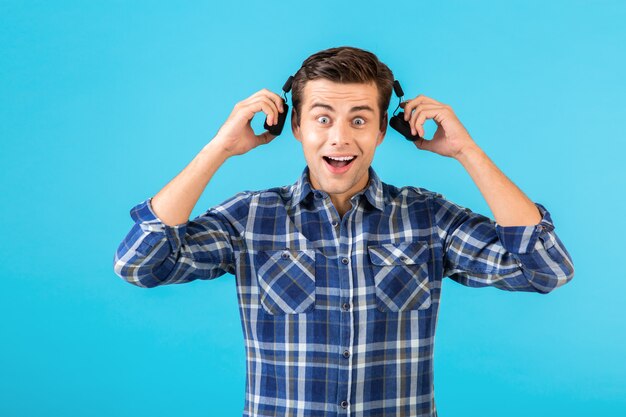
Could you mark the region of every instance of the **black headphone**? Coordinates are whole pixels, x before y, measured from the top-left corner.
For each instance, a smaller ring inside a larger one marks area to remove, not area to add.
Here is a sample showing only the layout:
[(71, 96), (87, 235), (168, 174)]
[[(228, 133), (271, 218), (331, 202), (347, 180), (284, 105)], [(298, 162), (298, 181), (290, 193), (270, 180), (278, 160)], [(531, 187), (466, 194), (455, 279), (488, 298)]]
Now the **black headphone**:
[[(389, 125), (395, 130), (402, 134), (408, 141), (415, 141), (422, 138), (418, 134), (414, 135), (411, 134), (410, 122), (404, 120), (404, 112), (402, 111), (396, 114), (402, 100), (404, 94), (399, 82), (400, 81), (394, 80), (393, 85), (394, 92), (399, 99), (398, 105), (389, 121)], [(269, 126), (267, 123), (267, 116), (264, 123), (264, 128), (274, 135), (277, 136), (281, 134), (289, 108), (286, 98), (286, 93), (290, 91), (294, 77), (291, 74), (282, 88), (283, 92), (283, 101), (284, 111), (278, 113), (278, 119), (277, 124)]]

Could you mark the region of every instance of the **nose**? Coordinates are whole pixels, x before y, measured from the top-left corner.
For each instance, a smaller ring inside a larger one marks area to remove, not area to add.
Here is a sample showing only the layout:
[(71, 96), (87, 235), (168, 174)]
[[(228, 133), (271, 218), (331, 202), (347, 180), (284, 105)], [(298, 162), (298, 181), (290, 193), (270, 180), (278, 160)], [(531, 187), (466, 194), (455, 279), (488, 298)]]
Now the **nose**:
[(341, 122), (337, 122), (330, 130), (329, 138), (331, 145), (336, 146), (347, 145), (351, 143), (353, 139), (352, 136), (353, 133), (347, 123)]

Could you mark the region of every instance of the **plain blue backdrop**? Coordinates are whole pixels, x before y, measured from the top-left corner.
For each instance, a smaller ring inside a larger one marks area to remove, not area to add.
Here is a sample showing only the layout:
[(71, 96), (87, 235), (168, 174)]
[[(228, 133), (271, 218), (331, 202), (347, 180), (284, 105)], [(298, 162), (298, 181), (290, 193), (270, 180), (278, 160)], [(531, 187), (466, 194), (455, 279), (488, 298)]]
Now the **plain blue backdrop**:
[[(474, 139), (515, 184), (551, 211), (557, 232), (573, 257), (576, 273), (572, 282), (548, 295), (468, 288), (444, 279), (435, 353), (435, 394), (440, 416), (626, 416), (626, 319), (624, 253), (626, 172), (624, 165), (625, 138), (626, 7), (622, 1), (527, 1), (347, 2), (242, 2), (0, 1), (0, 241), (2, 289), (0, 293), (0, 416), (240, 416), (244, 405), (245, 355), (233, 276), (145, 290), (126, 283), (113, 272), (113, 253), (132, 225), (129, 208), (156, 193), (191, 161), (219, 128), (236, 103), (264, 87), (276, 92), (309, 54), (330, 47), (350, 44), (375, 52), (403, 84), (406, 99), (423, 94), (450, 105)], [(478, 189), (458, 161), (417, 149), (390, 128), (372, 163), (385, 183), (431, 188), (452, 201), (494, 218)], [(285, 133), (268, 145), (227, 161), (212, 179), (193, 212), (194, 217), (238, 192), (294, 183), (305, 165), (302, 149), (287, 126)], [(257, 114), (253, 122), (260, 133), (265, 114)], [(431, 138), (435, 125), (430, 120), (426, 136)], [(393, 96), (390, 111), (398, 104)]]

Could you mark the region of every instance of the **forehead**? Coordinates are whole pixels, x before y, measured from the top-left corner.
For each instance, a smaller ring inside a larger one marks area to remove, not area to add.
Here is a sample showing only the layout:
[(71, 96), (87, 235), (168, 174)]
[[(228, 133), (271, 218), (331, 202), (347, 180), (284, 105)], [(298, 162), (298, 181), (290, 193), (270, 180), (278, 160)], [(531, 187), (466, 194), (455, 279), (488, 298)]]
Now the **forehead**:
[(308, 110), (309, 106), (314, 103), (323, 103), (332, 105), (334, 108), (349, 107), (358, 104), (369, 104), (373, 109), (377, 107), (378, 92), (376, 84), (372, 81), (371, 83), (338, 83), (325, 79), (307, 80), (303, 90), (304, 95), (303, 100), (305, 110)]

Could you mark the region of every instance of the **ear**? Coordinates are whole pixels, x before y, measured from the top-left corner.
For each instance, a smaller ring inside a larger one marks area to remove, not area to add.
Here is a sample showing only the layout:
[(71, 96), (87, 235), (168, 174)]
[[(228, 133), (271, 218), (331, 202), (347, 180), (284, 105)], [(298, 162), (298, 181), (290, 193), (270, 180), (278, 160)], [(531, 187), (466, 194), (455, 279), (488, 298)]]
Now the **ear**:
[(291, 119), (291, 125), (294, 138), (300, 142), (302, 142), (301, 133), (300, 127), (296, 124), (296, 112), (295, 108), (292, 108)]
[(386, 110), (384, 116), (383, 120), (382, 127), (379, 132), (376, 145), (380, 145), (383, 141), (386, 134), (386, 132), (388, 124), (388, 113)]

